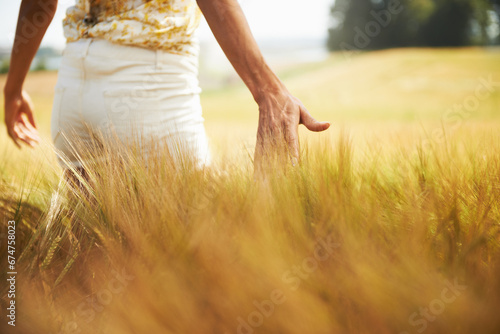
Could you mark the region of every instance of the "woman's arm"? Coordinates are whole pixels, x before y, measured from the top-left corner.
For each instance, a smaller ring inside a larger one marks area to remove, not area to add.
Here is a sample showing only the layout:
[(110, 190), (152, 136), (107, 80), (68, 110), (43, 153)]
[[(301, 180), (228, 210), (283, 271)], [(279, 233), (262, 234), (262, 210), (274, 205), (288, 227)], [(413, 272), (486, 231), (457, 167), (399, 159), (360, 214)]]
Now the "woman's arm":
[(32, 146), (38, 143), (39, 139), (33, 114), (33, 105), (29, 96), (23, 89), (23, 84), (32, 61), (40, 45), (42, 39), (56, 11), (57, 5), (57, 0), (23, 0), (20, 9), (14, 43), (11, 56), (9, 71), (5, 87), (4, 86), (5, 120), (8, 133), (16, 145), (20, 148), (20, 141)]
[(270, 155), (275, 155), (275, 145), (279, 145), (284, 140), (288, 154), (292, 157), (292, 161), (297, 161), (299, 157), (298, 124), (304, 124), (310, 131), (324, 131), (331, 125), (326, 122), (319, 122), (314, 119), (300, 101), (289, 93), (284, 85), (266, 63), (251, 32), (245, 17), (237, 1), (233, 0), (196, 0), (219, 44), (229, 60), (252, 94), (259, 107), (259, 121), (255, 159), (256, 166), (261, 167), (262, 162)]

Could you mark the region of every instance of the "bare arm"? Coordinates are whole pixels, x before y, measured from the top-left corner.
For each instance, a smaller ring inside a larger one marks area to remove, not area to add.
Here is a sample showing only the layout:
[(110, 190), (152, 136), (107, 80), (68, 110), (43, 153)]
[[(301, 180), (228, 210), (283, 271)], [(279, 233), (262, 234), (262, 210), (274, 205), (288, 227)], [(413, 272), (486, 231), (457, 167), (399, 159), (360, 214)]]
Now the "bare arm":
[(23, 0), (20, 9), (8, 76), (4, 89), (5, 105), (5, 121), (9, 135), (17, 146), (20, 147), (20, 141), (32, 146), (37, 143), (39, 139), (33, 114), (33, 105), (27, 93), (23, 91), (23, 85), (31, 63), (40, 45), (42, 39), (55, 13), (57, 6), (57, 0)]
[(304, 124), (310, 131), (322, 131), (327, 129), (330, 124), (326, 122), (319, 122), (314, 119), (299, 100), (290, 94), (284, 85), (266, 63), (251, 32), (245, 17), (237, 1), (233, 0), (196, 0), (213, 33), (225, 54), (252, 94), (259, 107), (259, 121), (255, 159), (256, 167), (261, 167), (262, 162), (268, 157), (280, 142), (285, 141), (288, 155), (292, 156), (292, 161), (297, 161), (299, 157), (298, 124)]

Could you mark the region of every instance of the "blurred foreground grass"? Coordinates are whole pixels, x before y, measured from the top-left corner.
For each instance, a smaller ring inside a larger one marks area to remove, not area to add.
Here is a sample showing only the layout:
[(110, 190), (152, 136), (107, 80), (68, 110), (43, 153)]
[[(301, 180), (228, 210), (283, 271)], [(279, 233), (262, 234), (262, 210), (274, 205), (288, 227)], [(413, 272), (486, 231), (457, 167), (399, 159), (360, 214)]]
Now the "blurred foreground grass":
[[(16, 244), (18, 263), (17, 302), (17, 331), (21, 333), (472, 333), (500, 333), (500, 137), (500, 51), (476, 49), (446, 50), (407, 49), (368, 53), (347, 61), (339, 54), (320, 64), (306, 66), (283, 73), (286, 83), (318, 119), (333, 121), (332, 129), (323, 134), (303, 134), (303, 161), (301, 167), (274, 174), (264, 183), (253, 181), (251, 159), (258, 113), (250, 96), (241, 85), (203, 94), (203, 106), (216, 161), (212, 168), (202, 171), (172, 166), (161, 153), (146, 169), (130, 155), (121, 155), (132, 161), (125, 165), (114, 162), (117, 152), (110, 152), (109, 164), (92, 168), (93, 192), (87, 197), (59, 183), (60, 172), (50, 148), (49, 125), (54, 73), (32, 74), (26, 86), (37, 106), (38, 125), (46, 142), (34, 151), (17, 151), (7, 138), (2, 127), (0, 170), (1, 258), (6, 260), (7, 220), (17, 221)], [(6, 326), (6, 289), (2, 289), (2, 333), (15, 332)]]

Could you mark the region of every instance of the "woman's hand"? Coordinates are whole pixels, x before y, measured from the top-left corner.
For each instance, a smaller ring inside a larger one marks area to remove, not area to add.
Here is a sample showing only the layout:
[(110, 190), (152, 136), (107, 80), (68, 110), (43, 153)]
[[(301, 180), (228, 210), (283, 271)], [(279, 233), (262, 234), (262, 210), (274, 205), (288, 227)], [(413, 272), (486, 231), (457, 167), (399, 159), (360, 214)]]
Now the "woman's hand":
[(327, 130), (331, 124), (327, 122), (319, 122), (312, 117), (300, 100), (293, 96), (284, 88), (280, 93), (276, 94), (271, 93), (263, 94), (261, 99), (257, 101), (259, 108), (259, 122), (257, 134), (257, 140), (254, 163), (257, 169), (262, 169), (266, 163), (270, 163), (276, 159), (282, 162), (290, 161), (294, 165), (298, 163), (299, 159), (299, 145), (298, 128), (299, 124), (304, 124), (308, 130), (317, 132)]
[(4, 89), (5, 113), (5, 121), (8, 133), (18, 147), (21, 148), (20, 142), (22, 142), (32, 147), (39, 142), (39, 138), (33, 115), (33, 104), (29, 96), (22, 88), (31, 63), (38, 49), (42, 39), (55, 14), (57, 7), (58, 0), (46, 0), (42, 1), (30, 0), (22, 0), (20, 8), (16, 32), (11, 57), (8, 75)]
[(299, 158), (298, 124), (304, 124), (310, 131), (323, 131), (329, 127), (329, 123), (321, 123), (313, 119), (301, 102), (290, 94), (276, 75), (269, 67), (259, 49), (237, 0), (196, 0), (213, 33), (227, 57), (252, 94), (259, 107), (259, 122), (254, 164), (257, 170), (261, 169), (264, 163), (271, 166), (274, 159), (279, 158), (279, 163), (290, 159), (283, 160), (284, 157), (291, 158), (292, 163), (297, 163)]
[(17, 146), (18, 148), (22, 148), (20, 144), (22, 142), (32, 147), (39, 143), (40, 139), (36, 126), (33, 114), (34, 106), (28, 94), (24, 90), (19, 94), (5, 94), (5, 122), (8, 134)]

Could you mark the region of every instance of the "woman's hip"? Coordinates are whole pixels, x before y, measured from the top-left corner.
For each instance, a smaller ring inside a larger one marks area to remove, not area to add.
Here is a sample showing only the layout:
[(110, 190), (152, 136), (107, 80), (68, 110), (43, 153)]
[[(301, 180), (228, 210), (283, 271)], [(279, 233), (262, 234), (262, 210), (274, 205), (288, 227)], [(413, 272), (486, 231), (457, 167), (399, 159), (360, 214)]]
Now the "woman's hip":
[(58, 148), (65, 146), (62, 134), (71, 132), (71, 138), (83, 141), (90, 139), (89, 130), (101, 133), (105, 136), (110, 134), (126, 141), (136, 135), (163, 138), (175, 135), (177, 139), (189, 141), (204, 135), (202, 114), (199, 96), (200, 90), (197, 77), (197, 61), (191, 56), (183, 56), (134, 47), (127, 47), (100, 40), (84, 40), (68, 44), (64, 52), (54, 99), (52, 119), (52, 138)]
[(74, 122), (78, 120), (97, 125), (105, 119), (111, 119), (121, 124), (126, 120), (149, 123), (155, 120), (162, 122), (187, 122), (189, 118), (198, 119), (202, 116), (199, 100), (200, 91), (197, 75), (197, 65), (192, 56), (182, 56), (154, 50), (118, 45), (102, 40), (87, 39), (69, 43), (64, 51), (62, 64), (59, 72), (54, 103), (54, 113), (61, 118)]

